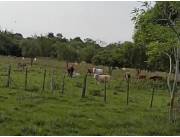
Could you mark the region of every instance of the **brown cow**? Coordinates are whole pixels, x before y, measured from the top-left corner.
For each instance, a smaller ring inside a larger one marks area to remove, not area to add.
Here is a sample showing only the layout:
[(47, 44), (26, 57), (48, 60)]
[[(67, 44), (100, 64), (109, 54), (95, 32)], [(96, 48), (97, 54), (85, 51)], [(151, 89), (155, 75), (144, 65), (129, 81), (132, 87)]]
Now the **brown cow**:
[(88, 68), (88, 72), (86, 73), (93, 74), (93, 68)]
[(75, 70), (73, 65), (67, 68), (68, 76), (70, 76), (72, 79), (74, 71)]
[(86, 73), (92, 74), (90, 75), (95, 74), (102, 75), (104, 72), (104, 70), (100, 68), (94, 68), (96, 67), (92, 68), (88, 68), (88, 72)]
[(152, 76), (148, 79), (156, 81), (157, 80), (163, 80), (163, 77), (161, 76)]

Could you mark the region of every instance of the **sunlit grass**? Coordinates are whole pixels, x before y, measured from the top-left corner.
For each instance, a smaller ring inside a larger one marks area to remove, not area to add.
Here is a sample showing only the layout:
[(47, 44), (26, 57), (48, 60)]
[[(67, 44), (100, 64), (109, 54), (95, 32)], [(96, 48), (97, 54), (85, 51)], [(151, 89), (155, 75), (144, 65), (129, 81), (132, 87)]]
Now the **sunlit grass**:
[[(169, 97), (165, 86), (161, 86), (156, 89), (153, 104), (153, 108), (150, 108), (150, 103), (152, 88), (152, 82), (148, 81), (137, 81), (132, 79), (130, 86), (130, 97), (128, 107), (126, 104), (126, 82), (122, 80), (123, 78), (123, 72), (119, 70), (115, 70), (113, 73), (113, 77), (109, 87), (107, 89), (107, 101), (105, 104), (103, 100), (104, 90), (104, 84), (96, 84), (95, 80), (90, 76), (88, 76), (87, 83), (87, 90), (85, 99), (81, 97), (83, 78), (89, 65), (82, 64), (76, 68), (81, 75), (75, 78), (65, 78), (65, 88), (63, 96), (61, 93), (61, 85), (63, 74), (63, 68), (65, 68), (65, 63), (56, 60), (48, 59), (39, 59), (33, 66), (28, 68), (28, 88), (26, 92), (24, 89), (24, 85), (25, 71), (17, 71), (17, 63), (23, 60), (18, 58), (14, 59), (14, 58), (1, 57), (0, 68), (0, 74), (6, 74), (8, 64), (12, 64), (12, 71), (11, 76), (12, 80), (10, 88), (5, 88), (5, 84), (8, 76), (0, 76), (1, 83), (0, 94), (0, 135), (179, 135), (180, 133), (179, 123), (178, 119), (176, 125), (170, 125), (168, 121), (168, 107)], [(50, 85), (52, 68), (55, 68), (55, 80), (56, 86), (54, 91), (51, 91)], [(47, 70), (47, 74), (45, 86), (45, 90), (42, 91), (43, 74), (45, 67)]]

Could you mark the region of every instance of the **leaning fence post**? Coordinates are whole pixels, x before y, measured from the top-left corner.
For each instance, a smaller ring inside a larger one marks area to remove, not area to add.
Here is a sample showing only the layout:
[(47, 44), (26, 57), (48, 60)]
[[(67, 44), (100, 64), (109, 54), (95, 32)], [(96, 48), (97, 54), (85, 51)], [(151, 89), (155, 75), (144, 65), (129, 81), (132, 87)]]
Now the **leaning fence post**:
[(104, 82), (104, 102), (106, 102), (106, 79)]
[(11, 65), (9, 65), (8, 70), (8, 74), (6, 87), (10, 87), (10, 81), (11, 69)]
[(28, 71), (26, 66), (25, 73), (25, 90), (27, 90), (27, 75)]
[(61, 93), (64, 94), (65, 81), (65, 73), (63, 76), (62, 82)]
[(82, 93), (82, 97), (81, 95), (82, 98), (85, 97), (86, 90), (87, 84), (87, 73), (84, 78), (83, 86)]
[(153, 81), (153, 87), (151, 100), (150, 104), (150, 108), (152, 108), (154, 96), (155, 90), (155, 83)]
[(44, 71), (43, 83), (42, 87), (42, 91), (44, 91), (45, 84), (46, 76), (46, 68)]

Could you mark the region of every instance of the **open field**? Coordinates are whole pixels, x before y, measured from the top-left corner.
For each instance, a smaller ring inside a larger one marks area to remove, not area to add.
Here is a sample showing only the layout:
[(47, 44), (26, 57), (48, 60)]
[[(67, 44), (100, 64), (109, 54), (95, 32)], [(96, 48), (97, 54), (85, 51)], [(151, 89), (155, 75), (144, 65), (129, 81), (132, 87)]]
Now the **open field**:
[[(155, 93), (153, 107), (149, 108), (150, 104), (152, 89), (152, 82), (148, 81), (140, 82), (142, 81), (131, 80), (130, 85), (130, 97), (128, 107), (126, 104), (126, 83), (123, 79), (123, 74), (122, 70), (114, 70), (110, 87), (107, 87), (107, 102), (103, 102), (104, 85), (97, 85), (94, 79), (90, 76), (88, 76), (86, 97), (82, 99), (81, 97), (83, 78), (88, 66), (87, 64), (82, 64), (76, 67), (81, 75), (71, 79), (67, 77), (65, 79), (65, 87), (64, 94), (61, 93), (61, 85), (65, 63), (50, 59), (45, 58), (39, 59), (37, 61), (33, 66), (28, 68), (28, 81), (26, 92), (24, 88), (25, 71), (19, 71), (17, 68), (17, 63), (22, 61), (20, 58), (6, 57), (1, 56), (0, 61), (0, 103), (0, 135), (180, 135), (180, 124), (177, 112), (177, 121), (175, 125), (170, 125), (168, 118), (168, 108), (169, 96), (166, 87), (164, 83), (157, 83), (157, 87)], [(11, 76), (12, 80), (9, 88), (5, 87), (7, 79), (7, 68), (10, 63), (12, 68)], [(52, 68), (55, 68), (55, 83), (56, 89), (52, 91), (50, 87), (51, 80)], [(47, 69), (47, 74), (45, 86), (45, 91), (42, 91), (43, 72), (46, 67)]]

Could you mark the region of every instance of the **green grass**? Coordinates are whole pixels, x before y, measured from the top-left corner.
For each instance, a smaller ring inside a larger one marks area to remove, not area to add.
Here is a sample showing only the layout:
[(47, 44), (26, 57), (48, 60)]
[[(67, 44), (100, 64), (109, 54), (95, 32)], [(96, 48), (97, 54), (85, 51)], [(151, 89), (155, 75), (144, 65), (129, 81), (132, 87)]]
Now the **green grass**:
[[(0, 135), (180, 135), (180, 123), (178, 117), (175, 125), (168, 122), (168, 107), (169, 97), (166, 88), (163, 86), (159, 86), (155, 93), (153, 105), (153, 108), (150, 108), (150, 103), (152, 88), (152, 83), (148, 81), (146, 82), (132, 80), (130, 84), (130, 98), (128, 107), (126, 104), (126, 82), (122, 80), (123, 72), (119, 70), (115, 70), (113, 73), (113, 79), (110, 85), (107, 89), (107, 102), (104, 104), (103, 97), (103, 93), (104, 85), (96, 85), (95, 81), (92, 77), (88, 76), (87, 92), (85, 98), (81, 99), (81, 95), (84, 72), (89, 65), (83, 64), (79, 65), (77, 70), (80, 72), (81, 76), (71, 79), (66, 77), (65, 82), (65, 88), (64, 95), (61, 94), (61, 85), (63, 74), (63, 68), (65, 68), (65, 64), (56, 60), (40, 58), (29, 70), (28, 75), (28, 90), (24, 91), (24, 85), (25, 71), (17, 71), (17, 63), (21, 61), (21, 59), (9, 57), (4, 57), (2, 56), (0, 60), (0, 81), (1, 79), (0, 88)], [(6, 82), (7, 76), (3, 76), (7, 73), (7, 68), (8, 64), (12, 64), (12, 78), (11, 87), (7, 88), (4, 86)], [(50, 88), (51, 71), (52, 67), (56, 69), (56, 89), (52, 92)], [(44, 68), (47, 68), (46, 90), (42, 92), (42, 85)], [(163, 83), (158, 83), (158, 85), (163, 85)]]

